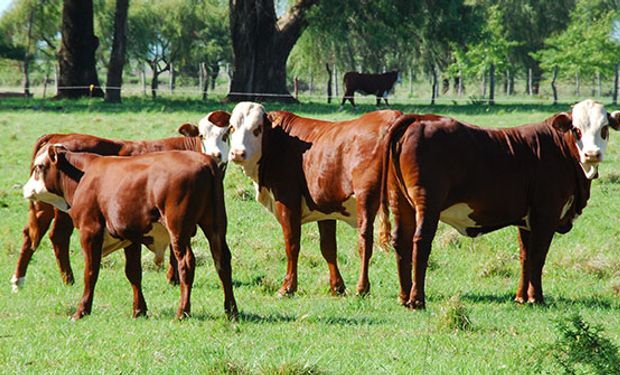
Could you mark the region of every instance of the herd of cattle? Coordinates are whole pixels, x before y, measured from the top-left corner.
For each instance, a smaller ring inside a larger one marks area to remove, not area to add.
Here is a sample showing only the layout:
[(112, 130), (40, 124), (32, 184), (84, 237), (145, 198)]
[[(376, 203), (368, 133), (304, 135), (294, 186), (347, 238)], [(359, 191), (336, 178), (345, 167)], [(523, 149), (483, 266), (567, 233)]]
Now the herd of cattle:
[(14, 292), (23, 286), (28, 263), (51, 224), (50, 238), (64, 282), (70, 284), (75, 281), (69, 260), (69, 239), (74, 227), (78, 229), (85, 260), (83, 297), (73, 318), (78, 319), (91, 312), (94, 290), (102, 257), (123, 247), (126, 259), (125, 273), (134, 290), (133, 316), (145, 315), (148, 309), (141, 290), (141, 244), (154, 251), (156, 263), (162, 264), (166, 247), (171, 247), (168, 281), (181, 284), (181, 299), (176, 318), (188, 317), (195, 264), (190, 242), (199, 226), (206, 236), (225, 295), (225, 311), (231, 319), (237, 315), (231, 275), (231, 253), (226, 242), (227, 223), (222, 182), (228, 160), (240, 165), (256, 187), (256, 199), (274, 215), (283, 229), (288, 266), (279, 295), (293, 295), (297, 288), (297, 267), (302, 223), (317, 222), (320, 235), (320, 250), (329, 267), (331, 293), (344, 294), (345, 285), (337, 265), (336, 220), (341, 220), (358, 229), (358, 244), (361, 266), (356, 292), (361, 295), (369, 293), (368, 265), (372, 255), (374, 218), (379, 214), (379, 243), (386, 245), (390, 238), (389, 210), (393, 215), (392, 244), (396, 252), (401, 304), (413, 309), (425, 307), (424, 283), (432, 241), (440, 220), (467, 236), (476, 236), (511, 225), (518, 227), (521, 265), (521, 276), (515, 300), (520, 303), (543, 303), (542, 270), (554, 232), (567, 233), (589, 199), (591, 180), (598, 177), (598, 164), (603, 161), (610, 129), (620, 130), (620, 110), (609, 115), (603, 106), (589, 99), (574, 105), (571, 112), (557, 114), (539, 123), (504, 129), (485, 129), (442, 116), (407, 114), (394, 110), (375, 111), (348, 121), (332, 122), (300, 117), (285, 111), (266, 112), (261, 104), (242, 101), (231, 112), (215, 111), (203, 118), (198, 125), (183, 124), (178, 131), (186, 136), (147, 141), (110, 140), (82, 134), (52, 134), (41, 137), (35, 145), (30, 167), (31, 175), (22, 192), (29, 201), (29, 220), (23, 231), (24, 240), (16, 271), (11, 280)]

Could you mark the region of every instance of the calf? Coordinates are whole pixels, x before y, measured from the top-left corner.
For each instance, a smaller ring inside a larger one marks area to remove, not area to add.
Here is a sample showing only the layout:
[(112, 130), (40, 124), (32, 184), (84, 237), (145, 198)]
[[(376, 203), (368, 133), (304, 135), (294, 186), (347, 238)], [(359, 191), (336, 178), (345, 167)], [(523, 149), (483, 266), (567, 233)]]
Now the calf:
[[(223, 171), (226, 167), (228, 150), (227, 137), (227, 131), (222, 133), (214, 132), (190, 136), (191, 130), (196, 125), (184, 124), (179, 128), (179, 132), (187, 136), (143, 141), (117, 140), (106, 139), (84, 134), (52, 134), (43, 136), (36, 142), (31, 162), (31, 167), (40, 151), (50, 144), (63, 144), (69, 151), (94, 153), (101, 155), (115, 155), (126, 156), (137, 155), (156, 151), (175, 150), (190, 150), (205, 153), (214, 157)], [(27, 268), (31, 258), (38, 247), (42, 238), (51, 226), (50, 238), (63, 281), (67, 284), (73, 284), (74, 278), (69, 259), (69, 241), (73, 229), (73, 225), (68, 215), (46, 203), (32, 200), (29, 204), (29, 215), (28, 222), (23, 231), (23, 243), (15, 272), (11, 279), (12, 288), (15, 293), (24, 285)], [(201, 120), (200, 124), (205, 128), (209, 127), (226, 129), (229, 115), (222, 111), (215, 111), (210, 113)], [(176, 282), (174, 266), (168, 268), (168, 281)], [(172, 265), (175, 259), (171, 254)]]
[(176, 316), (180, 319), (190, 314), (190, 294), (194, 276), (195, 262), (189, 240), (195, 235), (197, 224), (207, 237), (217, 271), (224, 289), (225, 310), (229, 317), (236, 315), (237, 311), (232, 288), (230, 252), (225, 239), (227, 225), (221, 174), (213, 158), (199, 153), (183, 151), (158, 152), (132, 157), (106, 157), (93, 154), (68, 152), (64, 146), (49, 145), (34, 159), (32, 175), (22, 190), (26, 199), (43, 201), (68, 213), (79, 232), (85, 260), (85, 287), (82, 300), (73, 318), (78, 319), (91, 312), (94, 290), (102, 256), (121, 248), (125, 248), (126, 264), (125, 271), (134, 291), (133, 312), (134, 317), (146, 314), (147, 308), (141, 288), (140, 244), (144, 244), (156, 254), (156, 258), (161, 262), (165, 248), (170, 244), (177, 259), (181, 288), (181, 300)]
[[(571, 113), (560, 113), (540, 123), (505, 129), (485, 129), (465, 124), (449, 118), (433, 115), (404, 115), (396, 122), (390, 132), (384, 168), (383, 189), (383, 204), (387, 198), (394, 217), (395, 224), (393, 242), (397, 255), (401, 302), (412, 309), (425, 308), (424, 281), (433, 238), (439, 221), (449, 224), (463, 235), (473, 237), (511, 225), (518, 226), (521, 264), (521, 276), (515, 300), (520, 303), (543, 303), (542, 272), (546, 256), (555, 232), (566, 233), (571, 230), (573, 220), (581, 213), (589, 198), (591, 180), (598, 176), (598, 165), (603, 159), (608, 137), (609, 128), (619, 129), (620, 111), (609, 115), (601, 104), (586, 100), (575, 105)], [(412, 282), (412, 263), (414, 278)]]
[[(359, 229), (359, 253), (361, 257), (361, 270), (357, 287), (358, 294), (369, 293), (368, 267), (373, 245), (373, 222), (379, 206), (382, 151), (382, 143), (389, 126), (401, 113), (397, 111), (389, 110), (372, 112), (350, 121), (332, 122), (300, 117), (288, 112), (280, 111), (265, 113), (263, 106), (249, 102), (242, 102), (235, 107), (230, 117), (231, 135), (231, 149), (229, 159), (242, 167), (246, 175), (252, 179), (256, 188), (258, 201), (274, 214), (281, 225), (284, 236), (288, 264), (286, 276), (278, 295), (291, 295), (297, 290), (297, 265), (300, 247), (301, 224), (317, 221), (319, 229), (321, 253), (329, 265), (331, 290), (334, 295), (344, 293), (345, 286), (337, 266), (336, 247), (336, 220), (341, 220)], [(388, 222), (383, 220), (381, 241), (387, 242)]]
[(346, 73), (343, 80), (344, 86), (344, 94), (340, 108), (342, 109), (347, 99), (355, 109), (354, 96), (355, 92), (358, 92), (364, 95), (376, 95), (376, 105), (379, 106), (383, 97), (386, 105), (389, 105), (387, 97), (393, 89), (395, 83), (400, 80), (400, 74), (398, 71), (394, 71), (378, 74), (360, 73), (352, 71)]

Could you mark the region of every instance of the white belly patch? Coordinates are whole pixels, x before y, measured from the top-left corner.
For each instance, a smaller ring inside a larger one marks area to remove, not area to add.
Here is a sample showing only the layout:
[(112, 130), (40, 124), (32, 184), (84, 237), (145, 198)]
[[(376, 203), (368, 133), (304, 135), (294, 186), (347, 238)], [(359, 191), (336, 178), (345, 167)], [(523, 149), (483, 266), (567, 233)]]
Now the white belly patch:
[[(167, 229), (161, 223), (154, 223), (152, 228), (148, 233), (144, 234), (144, 237), (152, 237), (152, 242), (145, 246), (155, 254), (154, 262), (158, 266), (162, 265), (164, 257), (164, 253), (170, 242), (170, 241)], [(102, 256), (104, 257), (115, 251), (123, 248), (131, 244), (131, 241), (123, 239), (118, 239), (111, 236), (107, 229), (104, 232), (104, 236), (102, 250)]]
[(444, 210), (440, 214), (440, 220), (456, 229), (459, 233), (463, 235), (467, 235), (466, 229), (471, 228), (481, 228), (470, 216), (474, 211), (470, 206), (465, 203), (458, 203), (451, 206)]
[[(346, 215), (342, 212), (325, 213), (314, 210), (310, 210), (305, 199), (302, 199), (301, 212), (301, 224), (312, 222), (326, 220), (338, 220), (343, 221), (353, 227), (357, 227), (356, 202), (355, 196), (353, 195), (343, 203), (344, 211), (349, 215)], [(260, 203), (270, 212), (275, 215), (275, 199), (271, 191), (263, 187), (258, 192), (258, 185), (254, 184), (257, 190), (256, 200)]]

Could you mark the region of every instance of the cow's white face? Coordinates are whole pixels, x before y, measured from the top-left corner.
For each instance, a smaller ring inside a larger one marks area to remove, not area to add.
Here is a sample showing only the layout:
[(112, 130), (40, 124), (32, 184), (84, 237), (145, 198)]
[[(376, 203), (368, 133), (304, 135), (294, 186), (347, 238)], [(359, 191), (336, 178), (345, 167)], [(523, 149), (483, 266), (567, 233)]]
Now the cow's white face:
[(63, 211), (67, 211), (69, 206), (65, 199), (61, 196), (55, 193), (51, 192), (49, 186), (50, 182), (54, 177), (55, 172), (56, 154), (52, 151), (53, 156), (50, 156), (50, 149), (54, 149), (54, 147), (47, 147), (40, 150), (38, 155), (34, 161), (31, 176), (23, 188), (23, 195), (25, 199), (41, 201), (50, 204)]
[(259, 104), (251, 102), (241, 102), (236, 105), (231, 114), (230, 121), (231, 130), (229, 159), (234, 162), (245, 167), (256, 166), (262, 155), (262, 137), (265, 115), (265, 111), (263, 106)]
[(602, 104), (593, 101), (588, 99), (578, 103), (573, 107), (572, 114), (573, 134), (579, 153), (580, 160), (579, 161), (588, 179), (592, 179), (597, 176), (599, 163), (603, 161), (609, 137), (609, 121), (607, 112)]
[(230, 128), (229, 123), (230, 115), (223, 111), (216, 111), (210, 113), (199, 121), (198, 127), (204, 153), (215, 158), (221, 168), (226, 165), (228, 161), (228, 155), (230, 150), (229, 141), (229, 136)]

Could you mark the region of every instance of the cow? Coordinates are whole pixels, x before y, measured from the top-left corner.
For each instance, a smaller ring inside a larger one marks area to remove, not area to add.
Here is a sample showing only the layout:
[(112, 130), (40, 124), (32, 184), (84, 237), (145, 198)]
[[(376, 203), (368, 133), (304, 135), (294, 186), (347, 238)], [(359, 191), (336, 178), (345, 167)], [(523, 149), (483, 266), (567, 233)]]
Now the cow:
[(387, 97), (393, 89), (396, 82), (400, 82), (400, 74), (397, 70), (379, 74), (361, 73), (352, 71), (345, 74), (343, 79), (344, 89), (344, 94), (340, 108), (341, 111), (347, 99), (355, 109), (354, 97), (355, 91), (364, 95), (376, 95), (376, 105), (379, 106), (383, 97), (386, 105), (389, 105)]
[[(226, 168), (228, 151), (227, 132), (213, 132), (201, 135), (189, 136), (195, 126), (190, 124), (183, 124), (178, 131), (186, 136), (143, 141), (119, 140), (106, 139), (84, 134), (52, 134), (41, 137), (35, 144), (30, 167), (41, 149), (50, 144), (61, 144), (71, 151), (93, 153), (103, 155), (117, 155), (124, 156), (137, 155), (156, 151), (175, 150), (191, 150), (212, 155), (217, 161), (223, 172)], [(29, 205), (29, 213), (28, 222), (23, 230), (23, 241), (15, 272), (11, 279), (12, 290), (16, 292), (24, 285), (27, 268), (31, 258), (38, 247), (42, 238), (51, 226), (50, 238), (64, 284), (72, 285), (74, 278), (69, 259), (69, 241), (73, 229), (73, 225), (68, 215), (43, 202), (31, 201)], [(227, 129), (229, 115), (223, 111), (213, 111), (199, 122), (205, 128), (209, 128), (209, 123), (215, 128)], [(174, 264), (174, 258), (171, 254), (171, 265), (168, 270), (167, 278), (172, 284), (177, 282)]]
[(542, 270), (554, 233), (568, 233), (572, 228), (572, 223), (582, 212), (589, 198), (591, 180), (598, 176), (598, 166), (603, 160), (610, 129), (620, 129), (620, 111), (609, 115), (602, 105), (591, 100), (585, 100), (575, 105), (570, 113), (559, 113), (539, 123), (504, 129), (485, 129), (437, 115), (404, 115), (396, 121), (389, 133), (384, 161), (382, 184), (382, 204), (389, 204), (394, 217), (393, 245), (396, 251), (400, 286), (400, 302), (411, 309), (425, 308), (425, 276), (432, 243), (439, 221), (449, 224), (462, 235), (473, 237), (508, 226), (517, 226), (520, 249), (521, 275), (515, 299), (519, 303), (544, 303), (542, 284)]
[[(379, 206), (382, 159), (382, 141), (390, 124), (402, 114), (398, 111), (388, 110), (372, 112), (350, 121), (332, 122), (300, 117), (290, 112), (280, 111), (266, 113), (262, 105), (250, 102), (241, 102), (233, 110), (230, 117), (231, 145), (229, 160), (241, 166), (244, 172), (254, 183), (256, 190), (256, 199), (274, 215), (282, 227), (288, 261), (287, 272), (278, 296), (293, 295), (297, 289), (297, 265), (300, 248), (301, 224), (318, 221), (321, 252), (329, 266), (331, 294), (337, 295), (345, 293), (345, 285), (337, 265), (336, 248), (336, 220), (344, 221), (359, 231), (359, 252), (361, 259), (361, 270), (356, 290), (360, 296), (369, 293), (368, 264), (372, 254), (373, 238), (373, 222)], [(381, 221), (381, 242), (387, 242), (388, 221)]]
[(229, 144), (229, 124), (230, 114), (224, 111), (219, 110), (213, 112), (202, 118), (199, 122), (198, 126), (188, 123), (183, 124), (179, 129), (179, 133), (188, 137), (201, 137), (203, 152), (216, 158), (222, 170), (225, 171), (228, 162)]
[(34, 160), (31, 177), (22, 189), (25, 199), (43, 201), (68, 213), (79, 232), (85, 263), (83, 297), (73, 317), (74, 321), (91, 313), (94, 291), (102, 256), (124, 247), (126, 260), (125, 273), (133, 288), (133, 317), (146, 315), (147, 307), (141, 288), (142, 273), (140, 257), (141, 243), (156, 253), (156, 259), (161, 263), (165, 249), (170, 244), (177, 259), (181, 289), (181, 299), (176, 318), (181, 319), (190, 315), (190, 297), (195, 267), (195, 259), (189, 244), (199, 225), (208, 240), (215, 265), (224, 289), (225, 310), (229, 318), (236, 317), (237, 309), (233, 293), (231, 270), (231, 254), (225, 239), (227, 222), (224, 201), (222, 175), (215, 160), (211, 156), (189, 151), (156, 152), (132, 157), (108, 156), (70, 152), (64, 146), (51, 144), (42, 149)]

